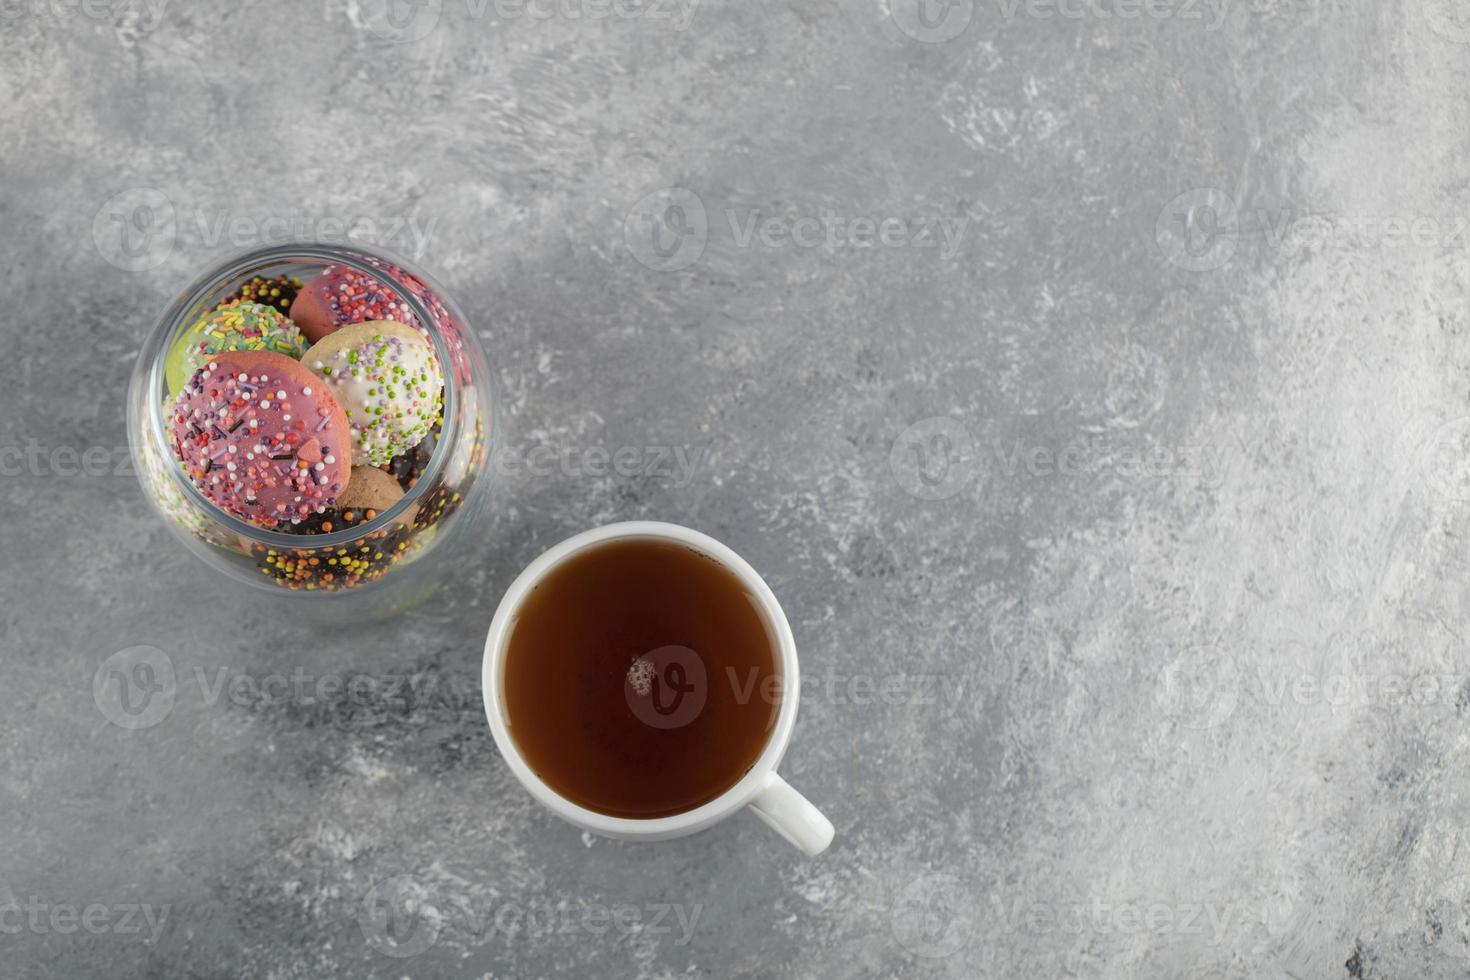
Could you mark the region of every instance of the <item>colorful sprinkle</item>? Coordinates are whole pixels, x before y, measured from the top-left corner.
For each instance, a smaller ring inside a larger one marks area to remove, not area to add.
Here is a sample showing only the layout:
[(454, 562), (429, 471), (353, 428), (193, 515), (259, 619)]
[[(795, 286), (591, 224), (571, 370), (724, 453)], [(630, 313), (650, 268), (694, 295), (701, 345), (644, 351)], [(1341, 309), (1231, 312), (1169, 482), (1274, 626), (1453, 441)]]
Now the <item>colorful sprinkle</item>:
[(335, 332), (307, 352), (304, 361), (326, 383), (348, 416), (353, 442), (352, 464), (381, 466), (422, 442), (440, 418), (443, 378), (434, 350), (420, 334), (395, 321), (354, 324)]
[[(283, 521), (299, 520), (332, 503), (348, 481), (347, 467), (339, 464), (311, 468), (350, 437), (346, 417), (329, 392), (318, 392), (313, 401), (324, 410), (322, 433), (304, 442), (284, 421), (283, 400), (256, 399), (255, 392), (266, 383), (290, 398), (315, 377), (297, 362), (284, 355), (263, 351), (228, 351), (201, 368), (177, 396), (170, 411), (174, 453), (203, 496), (232, 515), (271, 528)], [(249, 442), (237, 447), (232, 431), (249, 422)], [(213, 464), (227, 453), (233, 457), (222, 470)]]
[(209, 361), (217, 355), (226, 351), (251, 350), (268, 351), (299, 359), (305, 351), (306, 343), (296, 325), (272, 307), (247, 302), (237, 302), (216, 310), (202, 318), (177, 341), (168, 371), (171, 390), (175, 393)]
[(254, 277), (226, 296), (219, 304), (220, 309), (240, 301), (250, 302), (273, 307), (284, 314), (288, 312), (293, 301), (303, 285), (300, 279), (283, 275), (270, 279)]

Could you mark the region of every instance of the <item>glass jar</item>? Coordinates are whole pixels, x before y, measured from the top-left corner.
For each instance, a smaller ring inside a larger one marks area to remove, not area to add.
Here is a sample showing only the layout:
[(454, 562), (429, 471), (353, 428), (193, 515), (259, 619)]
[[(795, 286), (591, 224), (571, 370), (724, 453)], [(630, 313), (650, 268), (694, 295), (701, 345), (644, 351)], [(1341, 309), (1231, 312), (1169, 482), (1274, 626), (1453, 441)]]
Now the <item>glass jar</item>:
[[(499, 433), (490, 378), (479, 344), (459, 309), (426, 274), (400, 259), (359, 246), (292, 244), (258, 249), (216, 265), (190, 285), (169, 308), (143, 346), (131, 379), (128, 406), (129, 440), (144, 493), (190, 550), (233, 579), (319, 607), (361, 597), (353, 602), (390, 615), (432, 589), (455, 540), (466, 535), (488, 492), (486, 472)], [(319, 533), (297, 533), (261, 527), (236, 517), (207, 499), (190, 478), (175, 453), (168, 425), (172, 403), (167, 376), (170, 353), (204, 316), (246, 291), (252, 301), (286, 312), (294, 291), (330, 267), (356, 272), (390, 288), (370, 295), (388, 296), (393, 314), (359, 318), (405, 320), (432, 343), (443, 378), (442, 415), (425, 440), (382, 467), (404, 488), (402, 498), (385, 511), (347, 512), (352, 526), (337, 526), (320, 517), (304, 527)]]

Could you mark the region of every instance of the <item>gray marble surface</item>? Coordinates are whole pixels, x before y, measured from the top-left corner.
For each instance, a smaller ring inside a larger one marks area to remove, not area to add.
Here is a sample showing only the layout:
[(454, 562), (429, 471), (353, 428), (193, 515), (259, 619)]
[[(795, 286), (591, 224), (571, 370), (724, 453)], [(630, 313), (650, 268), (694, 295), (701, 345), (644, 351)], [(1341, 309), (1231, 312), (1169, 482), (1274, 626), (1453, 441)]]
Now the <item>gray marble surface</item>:
[[(1171, 977), (1464, 977), (1470, 969), (1470, 656), (1464, 579), (1470, 526), (1469, 21), (1451, 0), (854, 0), (842, 3), (423, 0), (388, 10), (382, 1), (0, 0), (0, 326), (0, 681), (0, 975), (7, 977)], [(178, 547), (126, 471), (123, 392), (143, 335), (186, 280), (225, 254), (283, 238), (347, 233), (419, 258), (469, 312), (500, 384), (508, 460), (552, 463), (505, 466), (470, 548), (438, 595), (386, 626), (317, 627), (264, 611)], [(765, 574), (789, 612), (809, 679), (785, 773), (838, 827), (830, 852), (806, 860), (747, 814), (680, 842), (635, 846), (586, 837), (536, 806), (498, 758), (478, 704), (480, 648), (498, 596), (526, 561), (570, 532), (627, 517), (675, 520), (720, 536)], [(177, 679), (149, 727), (119, 725), (107, 658), (138, 645), (164, 651)], [(596, 460), (625, 446), (645, 463), (610, 474)]]

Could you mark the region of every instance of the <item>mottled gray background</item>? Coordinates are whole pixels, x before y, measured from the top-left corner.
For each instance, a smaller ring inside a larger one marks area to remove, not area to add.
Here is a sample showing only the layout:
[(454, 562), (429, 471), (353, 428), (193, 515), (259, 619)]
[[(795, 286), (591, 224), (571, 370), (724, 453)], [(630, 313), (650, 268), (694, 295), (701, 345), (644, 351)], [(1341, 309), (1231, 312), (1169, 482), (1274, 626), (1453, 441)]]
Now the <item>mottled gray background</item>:
[[(1470, 529), (1470, 229), (1470, 14), (1448, 0), (899, 0), (515, 4), (476, 0), (248, 2), (0, 0), (0, 469), (0, 823), (0, 976), (9, 977), (1170, 977), (1463, 977), (1470, 973), (1470, 670), (1464, 585)], [(126, 464), (123, 392), (143, 335), (186, 280), (225, 254), (289, 236), (339, 238), (347, 229), (433, 269), (472, 318), (500, 384), (507, 451), (488, 510), (449, 584), (389, 626), (330, 629), (284, 619), (190, 558), (111, 460)], [(586, 837), (533, 804), (496, 755), (476, 690), (483, 636), (500, 593), (526, 561), (568, 533), (624, 517), (674, 519), (722, 537), (767, 576), (789, 612), (810, 681), (784, 773), (832, 817), (838, 840), (821, 859), (806, 860), (747, 814), (678, 843), (634, 846)], [(109, 656), (136, 645), (162, 650), (177, 674), (172, 699), (138, 730), (121, 726), (105, 680)], [(626, 447), (644, 463), (609, 475), (596, 455)], [(692, 465), (654, 465), (663, 446)]]

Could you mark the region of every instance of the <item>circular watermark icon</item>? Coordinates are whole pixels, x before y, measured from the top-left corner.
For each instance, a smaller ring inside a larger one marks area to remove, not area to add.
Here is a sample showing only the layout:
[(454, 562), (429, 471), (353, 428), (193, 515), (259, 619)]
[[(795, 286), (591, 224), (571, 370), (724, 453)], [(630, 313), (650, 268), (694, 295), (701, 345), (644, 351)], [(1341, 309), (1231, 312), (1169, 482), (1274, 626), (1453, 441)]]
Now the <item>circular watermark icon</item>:
[(969, 942), (974, 924), (970, 915), (970, 903), (961, 882), (954, 874), (932, 873), (923, 876), (909, 884), (896, 898), (890, 911), (892, 933), (899, 944), (912, 953), (925, 958), (943, 958), (953, 954)]
[(955, 39), (963, 33), (973, 18), (975, 7), (974, 0), (890, 0), (889, 7), (890, 15), (899, 28), (908, 36), (923, 43), (942, 43)]
[(1231, 658), (1217, 647), (1210, 646), (1190, 650), (1178, 655), (1160, 670), (1156, 679), (1155, 700), (1167, 716), (1192, 729), (1210, 729), (1220, 724), (1232, 715), (1240, 700), (1241, 682), (1239, 671)]
[(358, 9), (362, 23), (370, 33), (382, 40), (398, 43), (410, 43), (424, 39), (437, 27), (442, 13), (443, 0), (361, 0)]
[(1427, 24), (1433, 33), (1447, 40), (1461, 44), (1470, 43), (1470, 4), (1463, 0), (1420, 0)]
[(624, 223), (624, 239), (635, 259), (642, 265), (654, 271), (667, 272), (686, 268), (702, 258), (709, 236), (708, 215), (702, 200), (692, 191), (678, 186), (654, 191), (639, 199), (627, 213)]
[(1267, 934), (1276, 939), (1299, 934), (1302, 926), (1297, 920), (1298, 908), (1302, 901), (1303, 883), (1296, 874), (1282, 874), (1277, 876), (1274, 885), (1267, 893), (1261, 909), (1261, 924)]
[(676, 645), (667, 645), (653, 650), (635, 659), (630, 665), (625, 679), (624, 690), (625, 699), (631, 711), (643, 723), (658, 729), (674, 729), (683, 727), (694, 721), (704, 709), (708, 695), (708, 675), (702, 658), (692, 648)]
[(1449, 877), (1437, 883), (1431, 891), (1424, 918), (1430, 943), (1443, 954), (1454, 959), (1470, 960), (1470, 874), (1462, 874)]
[(1110, 360), (1103, 403), (1113, 425), (1131, 429), (1142, 426), (1155, 416), (1165, 402), (1167, 387), (1167, 369), (1162, 357), (1158, 353), (1139, 344), (1130, 342), (1116, 350)]
[(92, 230), (94, 245), (103, 259), (116, 268), (128, 272), (142, 272), (158, 267), (169, 258), (175, 246), (177, 232), (175, 210), (171, 200), (161, 191), (151, 188), (132, 188), (121, 192), (108, 199), (95, 214)]
[(1164, 258), (1172, 264), (1193, 272), (1203, 272), (1220, 268), (1232, 259), (1238, 244), (1238, 221), (1236, 203), (1219, 188), (1199, 188), (1182, 193), (1168, 202), (1158, 215), (1155, 228), (1155, 240)]
[(1470, 416), (1450, 421), (1436, 428), (1423, 443), (1417, 455), (1417, 466), (1424, 481), (1433, 491), (1451, 500), (1462, 502), (1470, 501)]
[(1048, 640), (1039, 627), (1032, 623), (1023, 608), (1012, 607), (1001, 611), (989, 618), (986, 628), (989, 649), (988, 666), (989, 676), (992, 682), (1002, 685), (1017, 682), (1030, 665), (1039, 661), (1048, 662)]
[(94, 701), (101, 714), (111, 723), (127, 730), (143, 730), (161, 723), (172, 711), (177, 691), (175, 672), (171, 659), (165, 652), (155, 647), (143, 645), (123, 649), (109, 656), (94, 673), (93, 684)]
[(955, 418), (940, 416), (923, 419), (908, 426), (894, 441), (889, 457), (890, 469), (902, 489), (920, 499), (933, 501), (947, 499), (960, 492), (973, 479), (975, 456), (973, 441), (962, 423)]
[(440, 926), (438, 913), (426, 899), (427, 889), (418, 878), (405, 874), (389, 878), (375, 885), (365, 897), (358, 915), (358, 922), (365, 939), (372, 948), (390, 957), (404, 959), (418, 956), (433, 946), (439, 937)]

